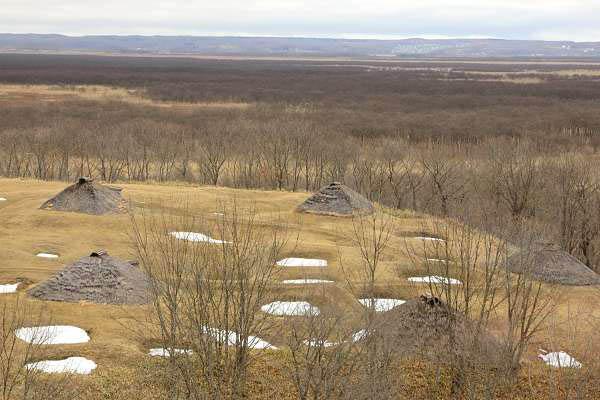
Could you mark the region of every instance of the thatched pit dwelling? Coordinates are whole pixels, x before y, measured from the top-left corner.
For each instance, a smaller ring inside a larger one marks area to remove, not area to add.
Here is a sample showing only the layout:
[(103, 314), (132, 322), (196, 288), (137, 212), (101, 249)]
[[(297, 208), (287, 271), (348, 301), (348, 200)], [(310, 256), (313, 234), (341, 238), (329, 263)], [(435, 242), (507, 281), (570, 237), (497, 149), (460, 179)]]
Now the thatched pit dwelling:
[(334, 182), (322, 188), (298, 207), (297, 211), (312, 214), (342, 217), (348, 217), (373, 214), (375, 211), (375, 207), (370, 201), (360, 194), (344, 185), (338, 182)]
[(105, 186), (95, 182), (92, 179), (81, 177), (76, 183), (68, 187), (54, 197), (44, 203), (40, 208), (46, 210), (51, 210), (82, 213), (93, 215), (108, 215), (121, 213), (126, 209), (124, 200), (121, 195), (121, 188)]

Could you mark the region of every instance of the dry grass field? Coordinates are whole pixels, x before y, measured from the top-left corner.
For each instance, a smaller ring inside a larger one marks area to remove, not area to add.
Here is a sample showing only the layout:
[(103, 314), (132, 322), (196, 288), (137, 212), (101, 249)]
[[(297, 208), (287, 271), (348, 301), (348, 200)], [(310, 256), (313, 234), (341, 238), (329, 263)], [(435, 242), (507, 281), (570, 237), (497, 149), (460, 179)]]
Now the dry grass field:
[[(229, 212), (235, 204), (243, 221), (254, 216), (258, 233), (275, 227), (286, 232), (287, 241), (280, 256), (327, 259), (327, 268), (278, 267), (268, 301), (305, 300), (331, 315), (341, 310), (344, 318), (362, 323), (366, 309), (356, 300), (367, 294), (360, 254), (355, 238), (356, 220), (296, 213), (295, 209), (312, 193), (331, 181), (340, 181), (377, 203), (377, 216), (392, 223), (391, 237), (375, 275), (374, 297), (409, 300), (432, 290), (427, 284), (408, 283), (408, 277), (429, 275), (425, 258), (436, 242), (418, 240), (417, 236), (437, 236), (459, 243), (449, 227), (464, 225), (483, 235), (499, 232), (511, 250), (522, 239), (508, 235), (513, 225), (522, 226), (529, 239), (557, 243), (597, 273), (600, 269), (600, 181), (597, 176), (600, 121), (598, 117), (599, 63), (572, 63), (564, 61), (440, 60), (371, 60), (263, 58), (219, 58), (16, 56), (0, 54), (0, 143), (0, 199), (0, 281), (0, 285), (21, 282), (17, 294), (0, 294), (0, 300), (21, 299), (30, 306), (41, 307), (56, 325), (75, 325), (90, 333), (90, 343), (49, 347), (52, 360), (78, 355), (95, 361), (99, 367), (89, 376), (76, 377), (75, 386), (83, 399), (166, 399), (166, 360), (146, 355), (149, 349), (163, 343), (141, 331), (138, 321), (147, 318), (151, 307), (45, 302), (28, 298), (26, 290), (48, 279), (69, 264), (99, 249), (125, 260), (136, 259), (131, 216), (166, 216), (170, 224), (165, 232), (186, 230), (181, 216), (193, 216), (199, 223), (198, 231), (220, 240), (219, 226), (233, 220)], [(545, 296), (555, 307), (540, 332), (528, 341), (517, 380), (488, 398), (525, 399), (594, 399), (600, 377), (600, 288), (544, 285)], [(277, 351), (253, 351), (247, 399), (298, 399), (290, 374), (291, 350), (287, 345), (293, 319), (275, 316), (261, 337), (281, 349)], [(131, 214), (100, 216), (41, 210), (41, 205), (83, 175), (122, 187)], [(434, 364), (401, 356), (393, 372), (405, 399), (446, 399), (450, 379)], [(586, 367), (579, 370), (547, 368), (538, 357), (540, 350), (568, 352)], [(507, 307), (505, 301), (492, 312), (487, 329), (499, 341), (507, 340)], [(325, 285), (288, 285), (282, 280), (307, 278), (335, 281)], [(448, 276), (459, 278), (458, 262), (450, 262)], [(480, 280), (483, 269), (480, 258), (473, 273)], [(58, 259), (35, 257), (40, 252), (58, 254)]]
[[(242, 210), (255, 209), (260, 222), (268, 224), (277, 216), (279, 223), (284, 220), (289, 230), (284, 256), (327, 259), (330, 264), (322, 273), (300, 268), (286, 268), (276, 279), (318, 278), (335, 280), (337, 283), (310, 290), (282, 285), (276, 291), (279, 300), (305, 299), (322, 308), (332, 303), (351, 312), (360, 307), (346, 280), (359, 268), (359, 252), (352, 242), (352, 219), (299, 214), (293, 211), (309, 194), (284, 192), (240, 190), (186, 185), (123, 184), (124, 197), (130, 202), (134, 215), (149, 210), (166, 214), (174, 212), (174, 204), (185, 204), (200, 219), (210, 222), (224, 217), (212, 214), (220, 211), (222, 205), (235, 201)], [(47, 279), (66, 265), (97, 249), (105, 249), (112, 255), (127, 259), (135, 258), (129, 235), (130, 220), (128, 215), (108, 216), (94, 216), (39, 210), (40, 205), (65, 187), (65, 183), (15, 179), (0, 179), (0, 196), (8, 200), (0, 203), (0, 239), (3, 255), (0, 267), (0, 284), (22, 281), (18, 295), (24, 297), (27, 288)], [(137, 375), (135, 365), (155, 362), (145, 355), (150, 344), (139, 339), (131, 329), (131, 321), (144, 315), (145, 307), (46, 302), (45, 306), (56, 324), (75, 325), (87, 331), (92, 338), (88, 344), (57, 346), (54, 355), (58, 358), (74, 355), (89, 357), (100, 366), (94, 374), (81, 380), (87, 389), (116, 385), (117, 376), (134, 376), (138, 385), (147, 385)], [(600, 309), (589, 305), (598, 300), (598, 289), (582, 288), (565, 288), (560, 293), (560, 305), (549, 322), (548, 330), (532, 342), (524, 363), (527, 371), (543, 376), (543, 369), (536, 357), (539, 349), (567, 349), (579, 359), (592, 359), (596, 349), (578, 338), (595, 338), (597, 326), (593, 322), (600, 318)], [(406, 256), (407, 248), (420, 249), (423, 241), (409, 238), (421, 231), (428, 218), (409, 212), (396, 212), (393, 217), (395, 228), (377, 283), (382, 296), (390, 293), (399, 298), (411, 298), (427, 291), (427, 285), (408, 284), (405, 277), (422, 275), (426, 272), (415, 267)], [(266, 358), (259, 361), (260, 369), (273, 368), (276, 372), (278, 363), (285, 362), (285, 352), (267, 352)], [(273, 388), (264, 387), (259, 374), (253, 378), (253, 387), (267, 396), (273, 395)], [(38, 252), (49, 252), (60, 256), (57, 260), (35, 257)], [(280, 345), (277, 335), (267, 337), (274, 345)], [(283, 397), (287, 389), (283, 386), (278, 389)], [(492, 323), (492, 327), (500, 331), (503, 327)], [(378, 213), (391, 213), (380, 208)]]
[(105, 101), (113, 101), (142, 106), (174, 108), (178, 110), (211, 108), (232, 109), (243, 109), (248, 107), (249, 103), (235, 102), (186, 103), (182, 102), (170, 102), (154, 101), (143, 96), (143, 90), (128, 90), (123, 88), (99, 85), (0, 85), (0, 104), (4, 103), (17, 104), (21, 102), (37, 102), (48, 103), (72, 100)]

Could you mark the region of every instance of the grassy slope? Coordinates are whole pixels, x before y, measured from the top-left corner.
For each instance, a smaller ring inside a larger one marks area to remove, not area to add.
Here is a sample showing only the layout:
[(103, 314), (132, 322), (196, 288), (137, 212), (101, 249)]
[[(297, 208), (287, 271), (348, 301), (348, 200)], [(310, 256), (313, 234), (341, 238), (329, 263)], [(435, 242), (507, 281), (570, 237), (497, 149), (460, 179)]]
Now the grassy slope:
[[(101, 217), (39, 210), (41, 203), (66, 187), (66, 183), (0, 179), (0, 196), (9, 200), (0, 204), (0, 240), (3, 256), (0, 262), (0, 283), (10, 283), (19, 277), (34, 284), (43, 281), (69, 263), (97, 249), (106, 249), (112, 255), (128, 259), (134, 258), (128, 236), (129, 217), (125, 215)], [(323, 308), (331, 301), (344, 304), (349, 310), (359, 307), (344, 281), (346, 276), (340, 262), (340, 254), (346, 271), (357, 271), (358, 250), (351, 245), (352, 225), (350, 220), (331, 217), (321, 217), (294, 213), (293, 209), (307, 197), (308, 193), (272, 192), (169, 185), (122, 185), (124, 196), (140, 207), (157, 207), (164, 202), (185, 201), (199, 214), (209, 219), (221, 218), (210, 214), (219, 210), (219, 202), (235, 200), (243, 207), (252, 206), (258, 210), (260, 219), (268, 220), (275, 214), (287, 220), (293, 233), (286, 256), (310, 257), (327, 259), (330, 265), (322, 274), (293, 267), (282, 272), (281, 279), (309, 277), (324, 277), (336, 280), (336, 285), (328, 286), (322, 291), (314, 291), (307, 294), (296, 288), (280, 287), (281, 298), (304, 297)], [(143, 308), (48, 302), (48, 306), (56, 324), (72, 324), (89, 331), (92, 338), (90, 343), (81, 345), (57, 346), (56, 356), (82, 355), (94, 359), (99, 365), (97, 373), (101, 375), (104, 367), (126, 364), (127, 359), (142, 357), (147, 350), (123, 324), (132, 315), (142, 316)], [(395, 271), (397, 266), (403, 276), (413, 273), (409, 260), (401, 255), (406, 246), (405, 236), (420, 229), (424, 220), (407, 212), (398, 218), (396, 231), (391, 243), (392, 250), (386, 259), (379, 279), (382, 283), (395, 285), (394, 292), (401, 297), (414, 296), (428, 289), (424, 286), (411, 286), (403, 279), (398, 279)], [(557, 314), (557, 333), (553, 341), (543, 338), (532, 344), (529, 360), (533, 360), (537, 347), (569, 346), (566, 321), (568, 312), (574, 310), (589, 310), (597, 317), (598, 312), (586, 305), (595, 294), (594, 289), (570, 288), (565, 291), (562, 305)], [(59, 260), (37, 258), (35, 254), (42, 251), (60, 254)], [(408, 240), (409, 245), (420, 246), (420, 241)], [(278, 338), (270, 338), (276, 345)]]

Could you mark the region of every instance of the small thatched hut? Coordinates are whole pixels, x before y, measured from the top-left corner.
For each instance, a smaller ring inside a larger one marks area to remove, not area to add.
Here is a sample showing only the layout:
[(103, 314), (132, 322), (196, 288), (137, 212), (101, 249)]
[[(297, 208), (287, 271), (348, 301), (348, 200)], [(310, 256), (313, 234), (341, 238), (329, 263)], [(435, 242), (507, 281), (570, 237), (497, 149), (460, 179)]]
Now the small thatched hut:
[(359, 193), (338, 182), (334, 182), (322, 188), (298, 207), (298, 212), (343, 217), (348, 217), (360, 215), (369, 215), (375, 212), (375, 208), (373, 204)]
[(88, 178), (82, 177), (74, 184), (70, 186), (51, 199), (47, 201), (40, 207), (41, 209), (83, 213), (94, 215), (107, 215), (120, 213), (125, 210), (125, 203), (121, 195), (121, 188), (106, 186), (101, 185)]
[(85, 301), (102, 304), (144, 304), (147, 300), (149, 281), (146, 275), (135, 262), (124, 261), (110, 256), (105, 251), (98, 251), (69, 265), (48, 280), (28, 290), (28, 294), (32, 297), (43, 300), (73, 302)]
[(512, 272), (520, 274), (525, 273), (530, 274), (533, 279), (545, 282), (566, 285), (580, 286), (600, 284), (600, 276), (574, 257), (553, 244), (543, 243), (537, 243), (530, 249), (518, 252), (509, 257), (506, 264), (507, 269)]

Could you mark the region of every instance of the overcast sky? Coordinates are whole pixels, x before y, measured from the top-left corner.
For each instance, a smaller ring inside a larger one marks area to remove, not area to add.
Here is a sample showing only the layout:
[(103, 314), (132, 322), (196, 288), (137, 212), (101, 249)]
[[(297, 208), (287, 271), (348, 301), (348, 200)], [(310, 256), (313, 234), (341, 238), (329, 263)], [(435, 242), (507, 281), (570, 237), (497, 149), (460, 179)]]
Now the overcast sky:
[(245, 35), (362, 38), (399, 38), (414, 37), (437, 38), (472, 38), (487, 37), (517, 39), (600, 41), (600, 0), (0, 0), (0, 32), (23, 33), (58, 33), (72, 35), (99, 34), (184, 35)]

